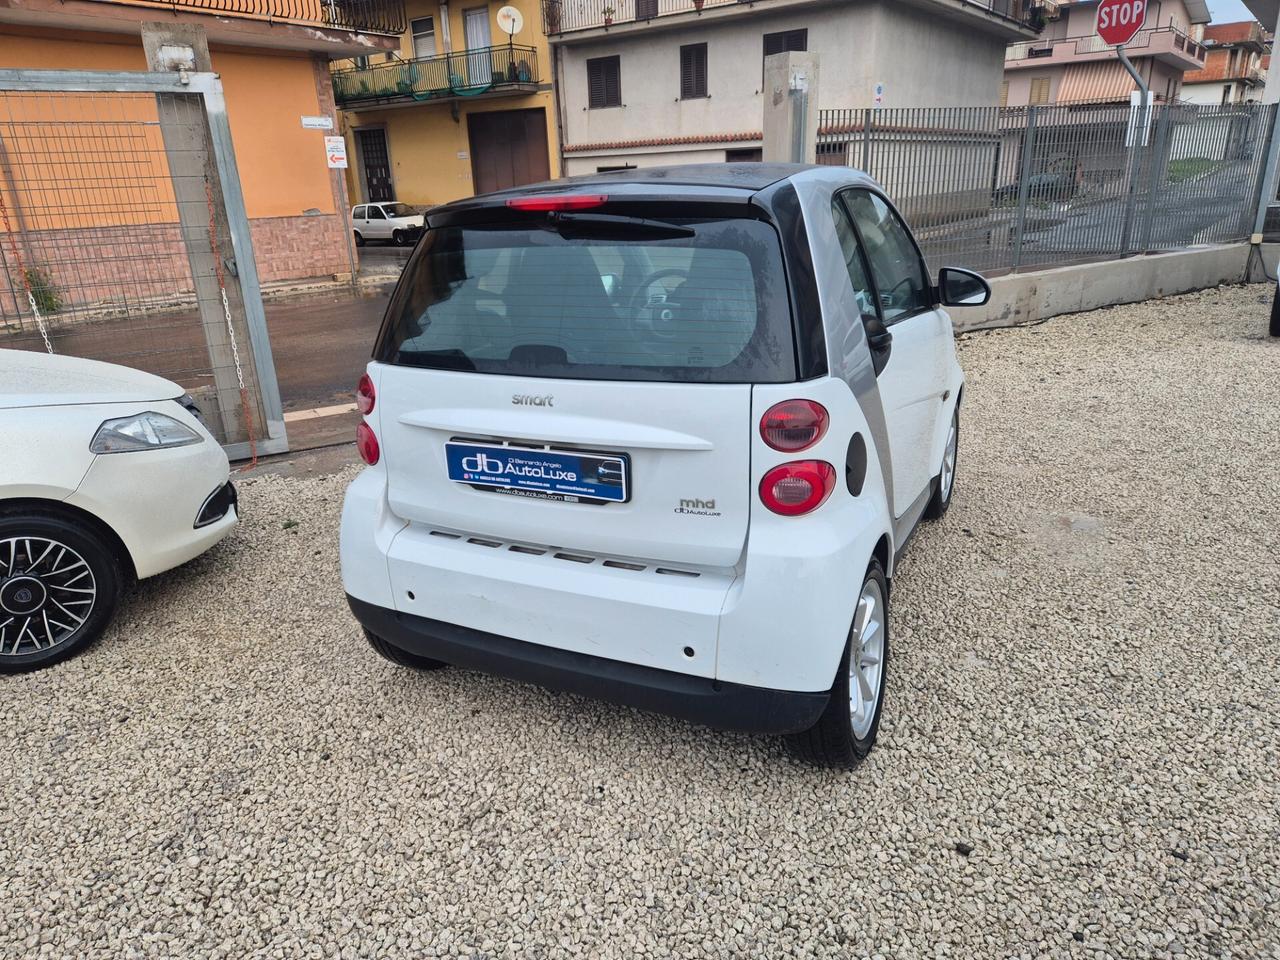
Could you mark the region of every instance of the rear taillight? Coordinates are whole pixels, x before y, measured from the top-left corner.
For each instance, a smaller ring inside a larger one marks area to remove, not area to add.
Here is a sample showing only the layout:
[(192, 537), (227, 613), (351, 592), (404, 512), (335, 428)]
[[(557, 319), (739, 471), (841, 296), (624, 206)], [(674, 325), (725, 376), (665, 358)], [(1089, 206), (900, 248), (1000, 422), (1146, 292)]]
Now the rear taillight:
[(798, 452), (809, 448), (823, 438), (829, 426), (829, 414), (822, 405), (810, 400), (794, 399), (777, 403), (768, 409), (762, 418), (760, 428), (762, 439), (773, 449), (785, 452)]
[(380, 448), (375, 434), (368, 424), (362, 422), (358, 425), (356, 439), (358, 451), (363, 461), (370, 466), (377, 464), (380, 457)]
[(356, 394), (356, 405), (359, 412), (363, 415), (368, 415), (374, 408), (376, 400), (376, 392), (372, 381), (367, 373), (362, 375), (358, 383)]
[(821, 505), (833, 491), (836, 479), (836, 471), (832, 465), (823, 461), (807, 460), (787, 463), (774, 468), (767, 472), (760, 483), (759, 491), (762, 502), (772, 512), (785, 516), (797, 516), (809, 513)]
[(604, 205), (608, 199), (608, 195), (598, 194), (563, 194), (559, 195), (538, 195), (515, 198), (505, 201), (508, 207), (516, 210), (536, 212), (548, 212), (569, 211), (596, 208)]

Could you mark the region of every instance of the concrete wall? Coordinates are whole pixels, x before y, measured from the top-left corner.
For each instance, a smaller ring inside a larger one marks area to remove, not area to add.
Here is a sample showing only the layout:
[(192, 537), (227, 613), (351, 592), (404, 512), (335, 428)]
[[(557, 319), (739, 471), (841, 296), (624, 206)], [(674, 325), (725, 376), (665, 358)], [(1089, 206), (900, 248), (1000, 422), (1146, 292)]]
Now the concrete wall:
[[(952, 309), (951, 314), (958, 331), (1030, 322), (1064, 314), (1153, 299), (1245, 280), (1249, 244), (1233, 244), (1001, 276), (990, 281), (993, 292), (991, 302), (982, 308)], [(1273, 270), (1280, 244), (1263, 248), (1263, 258)]]
[[(661, 146), (684, 146), (684, 152), (709, 150), (716, 136), (760, 133), (762, 126), (763, 34), (806, 27), (809, 50), (820, 57), (822, 109), (874, 107), (876, 83), (884, 83), (883, 107), (995, 105), (1003, 70), (1003, 39), (935, 17), (910, 6), (878, 0), (853, 0), (837, 6), (791, 8), (779, 11), (758, 8), (673, 32), (639, 30), (590, 42), (563, 44), (560, 89), (563, 104), (567, 171), (594, 170), (609, 144), (625, 145), (625, 160), (641, 165), (672, 162)], [(623, 106), (604, 109), (588, 109), (587, 59), (618, 54)], [(679, 46), (703, 41), (708, 45), (708, 98), (680, 101)], [(759, 145), (756, 140), (725, 143), (726, 148)], [(662, 140), (692, 140), (685, 144), (658, 144)], [(573, 149), (591, 145), (590, 152)]]

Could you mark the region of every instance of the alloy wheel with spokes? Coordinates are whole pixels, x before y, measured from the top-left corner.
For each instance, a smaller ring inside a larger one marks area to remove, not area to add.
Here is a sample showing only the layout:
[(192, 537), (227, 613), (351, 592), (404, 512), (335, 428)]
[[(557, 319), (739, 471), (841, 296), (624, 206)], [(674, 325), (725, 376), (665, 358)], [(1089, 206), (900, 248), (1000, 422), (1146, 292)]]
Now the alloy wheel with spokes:
[(0, 539), (0, 656), (14, 656), (50, 648), (69, 639), (86, 622), (97, 597), (97, 586), (92, 569), (81, 554), (66, 544), (46, 537), (26, 536)]
[(954, 479), (958, 441), (958, 413), (953, 413), (944, 452), (940, 481), (941, 494), (944, 501), (950, 499), (952, 484)]
[(959, 406), (953, 409), (939, 470), (935, 477), (933, 493), (924, 513), (924, 518), (930, 520), (938, 520), (947, 512), (954, 490), (958, 453), (959, 431)]
[(0, 514), (0, 671), (9, 672), (44, 666), (72, 655), (94, 640), (109, 620), (116, 603), (122, 579), (117, 560), (96, 533), (66, 518), (45, 515), (17, 516)]
[(822, 766), (847, 769), (856, 765), (869, 754), (875, 742), (883, 709), (889, 659), (889, 587), (883, 568), (877, 559), (872, 559), (862, 582), (844, 650), (826, 707), (812, 728), (787, 736), (792, 751), (803, 760)]
[(850, 651), (848, 661), (849, 713), (854, 736), (861, 741), (867, 737), (877, 716), (883, 684), (885, 607), (883, 593), (877, 580), (868, 578), (859, 599), (850, 638)]

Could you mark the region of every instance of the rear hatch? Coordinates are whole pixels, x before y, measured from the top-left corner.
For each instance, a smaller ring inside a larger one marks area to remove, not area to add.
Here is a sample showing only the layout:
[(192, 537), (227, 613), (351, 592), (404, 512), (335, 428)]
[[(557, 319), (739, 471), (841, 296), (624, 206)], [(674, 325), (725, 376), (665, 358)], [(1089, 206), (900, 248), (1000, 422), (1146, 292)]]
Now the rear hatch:
[(723, 568), (737, 562), (745, 543), (750, 506), (751, 384), (795, 380), (791, 316), (777, 232), (745, 203), (710, 213), (672, 202), (612, 207), (595, 197), (571, 210), (494, 210), (430, 229), (412, 258), (389, 308), (373, 365), (391, 509), (399, 516), (430, 528), (601, 556)]

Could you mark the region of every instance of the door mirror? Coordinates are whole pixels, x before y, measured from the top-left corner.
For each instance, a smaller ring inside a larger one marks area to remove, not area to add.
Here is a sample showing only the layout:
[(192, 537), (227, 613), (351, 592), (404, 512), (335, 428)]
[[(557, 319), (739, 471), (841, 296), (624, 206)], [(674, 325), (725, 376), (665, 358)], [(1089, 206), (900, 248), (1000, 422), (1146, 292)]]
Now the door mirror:
[(945, 306), (982, 306), (990, 300), (991, 294), (990, 286), (984, 278), (975, 272), (961, 268), (945, 267), (939, 271), (938, 291), (941, 304)]

